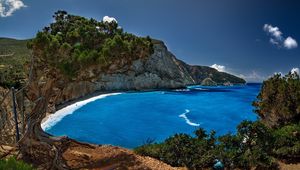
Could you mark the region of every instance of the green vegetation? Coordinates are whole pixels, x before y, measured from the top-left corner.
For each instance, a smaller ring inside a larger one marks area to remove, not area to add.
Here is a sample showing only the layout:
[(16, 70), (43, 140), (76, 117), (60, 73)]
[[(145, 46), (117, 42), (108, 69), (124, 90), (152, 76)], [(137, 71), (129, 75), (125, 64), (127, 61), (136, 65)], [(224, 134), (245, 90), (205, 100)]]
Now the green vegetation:
[(26, 75), (24, 65), (26, 65), (30, 59), (30, 52), (27, 48), (26, 45), (28, 41), (29, 40), (19, 40), (4, 38), (0, 38), (0, 86), (8, 87), (12, 87), (13, 86), (17, 87), (21, 84), (24, 83)]
[(290, 73), (285, 76), (282, 76), (278, 73), (268, 80), (263, 83), (262, 90), (258, 96), (258, 100), (253, 104), (257, 108), (256, 112), (261, 118), (263, 122), (267, 125), (271, 127), (276, 127), (284, 125), (291, 123), (298, 123), (300, 118), (300, 82), (299, 75)]
[(13, 157), (10, 158), (6, 160), (0, 160), (0, 170), (33, 170), (33, 167), (32, 166), (27, 164), (22, 161), (18, 161)]
[(87, 19), (83, 17), (68, 14), (64, 11), (57, 11), (53, 17), (55, 21), (49, 27), (45, 27), (42, 31), (37, 33), (36, 37), (28, 44), (28, 47), (33, 50), (34, 55), (38, 57), (38, 62), (53, 68), (57, 68), (67, 75), (73, 77), (81, 70), (85, 69), (87, 66), (96, 65), (104, 68), (109, 65), (118, 60), (129, 62), (136, 59), (148, 56), (153, 52), (153, 46), (149, 37), (145, 38), (138, 37), (132, 34), (124, 32), (122, 28), (118, 26), (117, 22), (114, 21), (110, 22), (99, 22), (94, 19)]
[[(263, 83), (262, 88), (257, 100), (254, 104), (256, 111), (262, 119), (254, 122), (248, 121), (243, 121), (237, 128), (237, 134), (229, 134), (217, 137), (216, 138), (214, 130), (208, 134), (201, 128), (196, 131), (194, 136), (183, 134), (177, 134), (160, 143), (149, 143), (135, 149), (135, 152), (142, 155), (153, 157), (174, 166), (184, 166), (190, 169), (200, 169), (213, 167), (216, 159), (220, 160), (227, 168), (234, 169), (234, 168), (247, 169), (255, 168), (262, 169), (277, 169), (277, 160), (292, 161), (297, 161), (300, 157), (300, 121), (299, 112), (300, 84), (299, 75), (290, 73), (285, 76), (276, 75)], [(272, 116), (272, 119), (279, 120), (278, 123), (270, 128), (267, 116)]]
[(237, 134), (229, 134), (218, 137), (215, 136), (215, 132), (213, 131), (208, 134), (201, 128), (195, 131), (195, 136), (191, 136), (186, 134), (177, 134), (169, 138), (162, 143), (147, 144), (137, 148), (134, 151), (142, 155), (149, 156), (159, 159), (173, 166), (184, 166), (190, 169), (199, 169), (213, 167), (216, 159), (220, 160), (225, 166), (232, 169), (236, 168), (249, 169), (252, 167), (267, 168), (272, 168), (276, 167), (275, 158), (268, 154), (272, 151), (273, 143), (273, 139), (272, 132), (260, 122), (243, 121), (238, 127)]

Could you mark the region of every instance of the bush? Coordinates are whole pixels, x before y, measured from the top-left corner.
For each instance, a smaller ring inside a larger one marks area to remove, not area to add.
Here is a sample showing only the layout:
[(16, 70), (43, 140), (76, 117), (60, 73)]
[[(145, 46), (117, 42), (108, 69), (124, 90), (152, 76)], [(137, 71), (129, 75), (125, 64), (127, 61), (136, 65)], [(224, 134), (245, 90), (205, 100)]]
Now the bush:
[(165, 162), (173, 166), (184, 166), (190, 169), (200, 169), (213, 167), (215, 160), (219, 160), (227, 167), (234, 169), (234, 168), (249, 169), (252, 167), (259, 167), (264, 169), (271, 168), (276, 168), (275, 159), (270, 154), (272, 150), (274, 138), (270, 130), (260, 122), (243, 121), (238, 127), (238, 131), (236, 135), (227, 134), (216, 138), (213, 130), (209, 135), (201, 128), (195, 131), (195, 137), (185, 134), (177, 134), (161, 143), (149, 144), (136, 148), (135, 152), (142, 155), (150, 156)]
[(276, 139), (274, 143), (274, 154), (278, 157), (284, 159), (295, 159), (300, 158), (300, 124), (290, 124), (292, 125), (287, 125), (281, 128), (274, 130), (274, 138)]
[(202, 129), (200, 129), (195, 132), (198, 136), (194, 137), (186, 134), (177, 134), (167, 139), (163, 143), (157, 144), (158, 143), (153, 144), (149, 144), (136, 148), (134, 151), (142, 155), (149, 156), (159, 159), (173, 166), (183, 166), (187, 167), (191, 169), (199, 169), (212, 166), (216, 157), (214, 156), (213, 152), (215, 140), (214, 136), (215, 132), (213, 132), (209, 135)]
[(0, 160), (0, 170), (33, 170), (33, 167), (32, 166), (27, 164), (22, 161), (18, 161), (13, 157), (10, 158), (6, 160)]
[(280, 74), (275, 75), (269, 79), (263, 82), (262, 88), (258, 96), (256, 101), (252, 104), (256, 107), (256, 112), (260, 117), (264, 124), (270, 127), (275, 127), (273, 128), (280, 127), (286, 125), (290, 123), (299, 123), (300, 119), (300, 81), (298, 73), (290, 73), (284, 77)]

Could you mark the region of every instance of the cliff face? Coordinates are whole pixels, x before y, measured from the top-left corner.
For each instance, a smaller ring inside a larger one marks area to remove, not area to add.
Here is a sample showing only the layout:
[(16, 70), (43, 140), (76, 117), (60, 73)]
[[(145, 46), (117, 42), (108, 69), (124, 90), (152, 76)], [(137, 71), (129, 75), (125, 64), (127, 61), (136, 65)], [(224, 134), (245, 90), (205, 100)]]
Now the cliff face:
[(112, 64), (104, 73), (96, 69), (98, 68), (88, 69), (79, 76), (80, 78), (75, 81), (67, 82), (63, 79), (60, 83), (60, 88), (55, 89), (57, 96), (54, 103), (58, 104), (81, 97), (96, 91), (121, 91), (136, 90), (182, 88), (188, 85), (193, 85), (197, 84), (206, 85), (218, 85), (241, 84), (245, 84), (244, 80), (230, 74), (219, 72), (212, 68), (204, 66), (191, 66), (179, 60), (170, 52), (168, 50), (162, 41), (154, 41), (154, 53), (149, 57), (136, 60), (129, 64), (124, 64), (123, 61)]
[[(109, 71), (113, 73), (107, 74), (100, 74), (97, 85), (97, 89), (104, 90), (140, 90), (147, 89), (170, 88), (178, 88), (183, 87), (189, 84), (194, 84), (194, 81), (187, 70), (180, 65), (174, 55), (168, 51), (166, 47), (162, 42), (154, 43), (154, 53), (150, 57), (143, 59), (136, 60), (130, 65), (117, 70)], [(122, 72), (121, 70), (127, 70)]]
[(88, 69), (79, 75), (80, 78), (76, 79), (76, 81), (70, 81), (63, 79), (59, 82), (58, 88), (55, 89), (57, 96), (54, 103), (58, 104), (66, 101), (75, 99), (97, 91), (103, 91), (107, 92), (111, 91), (144, 90), (150, 89), (177, 88), (183, 88), (184, 86), (196, 83), (186, 68), (177, 60), (173, 54), (168, 51), (165, 45), (161, 42), (156, 42), (154, 45), (154, 53), (149, 57), (136, 60), (129, 64), (122, 64), (122, 61), (113, 64), (104, 72), (97, 70), (98, 68)]

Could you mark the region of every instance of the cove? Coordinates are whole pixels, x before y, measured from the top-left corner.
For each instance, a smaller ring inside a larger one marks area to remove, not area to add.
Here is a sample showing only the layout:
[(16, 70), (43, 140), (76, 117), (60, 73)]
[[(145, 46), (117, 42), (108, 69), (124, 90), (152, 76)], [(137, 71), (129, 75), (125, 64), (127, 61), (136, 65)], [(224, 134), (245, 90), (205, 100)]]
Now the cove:
[(58, 136), (66, 135), (71, 138), (81, 141), (97, 144), (109, 144), (129, 148), (133, 148), (141, 145), (150, 140), (161, 141), (176, 133), (185, 133), (192, 134), (197, 128), (201, 127), (208, 131), (215, 130), (219, 136), (228, 133), (235, 133), (237, 125), (243, 120), (256, 120), (257, 116), (253, 111), (252, 103), (256, 98), (260, 90), (261, 84), (248, 84), (241, 86), (218, 86), (214, 87), (200, 86), (190, 86), (186, 89), (168, 90), (149, 92), (128, 92), (103, 95), (76, 103), (57, 112), (42, 124), (43, 129), (47, 132), (53, 135)]

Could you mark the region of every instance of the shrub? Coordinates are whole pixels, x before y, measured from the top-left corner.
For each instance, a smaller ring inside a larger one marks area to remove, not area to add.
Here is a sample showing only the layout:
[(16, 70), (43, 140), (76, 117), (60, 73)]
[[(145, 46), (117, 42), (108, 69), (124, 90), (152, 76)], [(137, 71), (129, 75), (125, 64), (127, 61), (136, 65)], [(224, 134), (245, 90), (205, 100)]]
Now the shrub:
[(284, 77), (280, 74), (275, 75), (269, 79), (263, 82), (262, 88), (256, 100), (253, 104), (256, 108), (255, 112), (259, 115), (263, 123), (270, 127), (274, 127), (274, 128), (286, 125), (290, 123), (299, 123), (300, 119), (300, 81), (298, 73), (290, 73)]
[(278, 157), (284, 159), (291, 159), (300, 158), (300, 124), (290, 124), (275, 130), (274, 131), (274, 138), (276, 139), (274, 143), (274, 154)]
[(33, 170), (33, 167), (32, 166), (27, 164), (22, 161), (18, 161), (13, 157), (11, 157), (6, 160), (0, 160), (0, 170)]
[(203, 129), (199, 129), (194, 133), (199, 135), (195, 137), (185, 134), (177, 134), (167, 139), (161, 143), (149, 144), (136, 148), (134, 151), (142, 155), (149, 156), (159, 159), (173, 166), (183, 166), (187, 167), (191, 169), (199, 169), (212, 166), (215, 159), (214, 152), (214, 148), (215, 138), (214, 136), (215, 132), (212, 132), (209, 136)]

